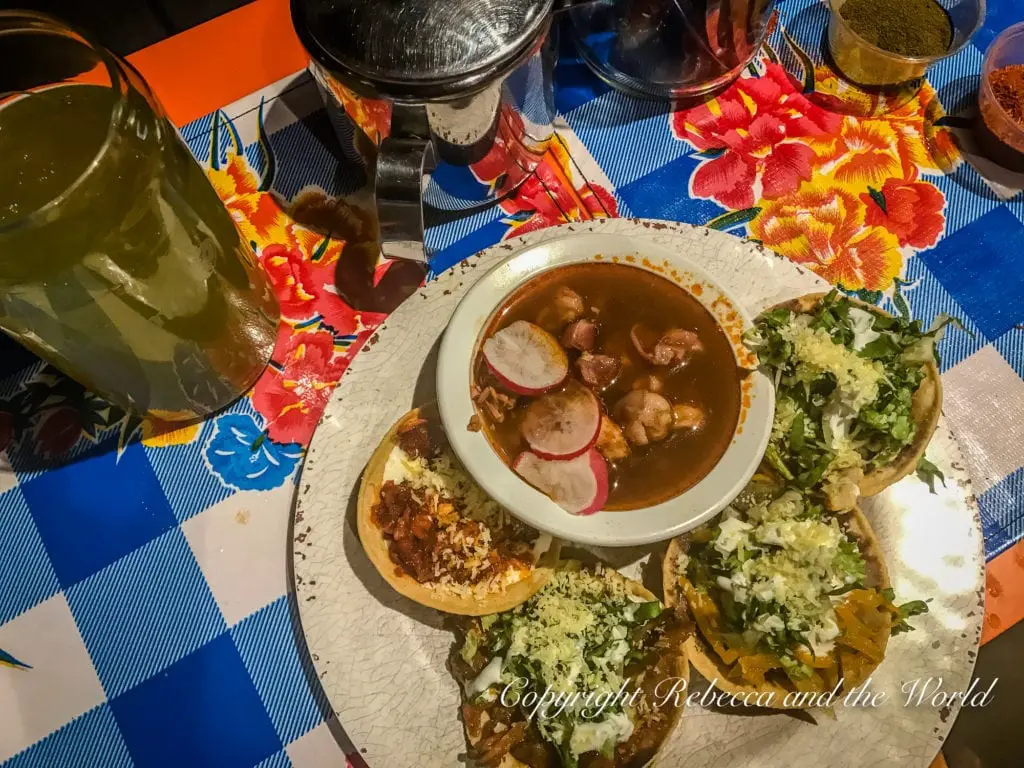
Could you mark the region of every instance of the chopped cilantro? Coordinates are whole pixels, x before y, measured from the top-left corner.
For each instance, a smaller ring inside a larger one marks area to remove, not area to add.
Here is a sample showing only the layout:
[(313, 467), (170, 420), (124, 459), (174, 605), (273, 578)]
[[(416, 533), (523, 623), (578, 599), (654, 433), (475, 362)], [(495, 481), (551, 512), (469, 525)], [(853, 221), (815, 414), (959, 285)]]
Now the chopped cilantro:
[(633, 621), (642, 622), (646, 622), (659, 616), (662, 611), (662, 607), (659, 601), (655, 600), (639, 604), (633, 614)]
[(809, 314), (797, 315), (786, 309), (775, 309), (762, 314), (744, 340), (776, 382), (777, 398), (776, 422), (764, 462), (782, 478), (806, 490), (822, 490), (831, 498), (839, 498), (836, 489), (856, 481), (858, 471), (869, 472), (892, 461), (915, 439), (916, 427), (912, 411), (913, 397), (925, 376), (924, 366), (936, 358), (935, 345), (947, 325), (960, 323), (943, 315), (925, 332), (917, 321), (881, 314), (856, 304), (833, 290)]
[[(927, 601), (914, 600), (895, 607), (896, 612), (890, 634), (895, 635), (916, 629), (908, 621), (907, 619), (929, 612)], [(885, 588), (880, 591), (882, 595), (890, 604), (894, 604), (896, 599), (895, 592), (892, 588)]]
[(922, 455), (918, 463), (916, 471), (918, 478), (929, 486), (931, 493), (936, 493), (935, 485), (935, 481), (938, 480), (945, 486), (945, 477), (941, 470), (923, 455)]
[(894, 619), (890, 634), (895, 635), (906, 632), (912, 631), (916, 628), (909, 623), (908, 619), (928, 612), (929, 608), (926, 601), (919, 600), (915, 600), (903, 604), (897, 607), (898, 614)]
[(787, 655), (782, 655), (779, 658), (787, 675), (794, 680), (800, 680), (810, 678), (814, 671), (807, 665), (802, 663)]

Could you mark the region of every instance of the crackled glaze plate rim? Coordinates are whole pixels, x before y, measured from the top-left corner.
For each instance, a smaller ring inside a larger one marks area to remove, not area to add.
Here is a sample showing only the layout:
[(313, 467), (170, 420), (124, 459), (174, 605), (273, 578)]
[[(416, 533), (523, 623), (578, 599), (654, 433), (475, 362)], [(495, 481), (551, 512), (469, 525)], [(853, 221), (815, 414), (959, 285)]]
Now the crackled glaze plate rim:
[(476, 412), (471, 396), (472, 369), (486, 328), (511, 294), (542, 274), (569, 265), (590, 263), (624, 265), (660, 276), (685, 290), (710, 313), (729, 340), (739, 365), (754, 369), (757, 360), (742, 346), (742, 332), (753, 325), (748, 313), (707, 271), (677, 251), (621, 235), (580, 232), (516, 250), (481, 277), (460, 301), (443, 336), (437, 366), (438, 407), (452, 448), (467, 470), (492, 498), (529, 525), (568, 541), (599, 546), (633, 546), (663, 541), (690, 530), (714, 516), (739, 493), (757, 469), (770, 437), (774, 410), (774, 390), (768, 377), (756, 370), (744, 379), (738, 395), (742, 403), (739, 419), (727, 449), (707, 475), (686, 491), (655, 505), (624, 511), (602, 511), (586, 516), (570, 515), (544, 494), (525, 482), (503, 462), (482, 431), (470, 431), (467, 424)]
[[(513, 251), (581, 231), (619, 234), (692, 250), (695, 260), (733, 293), (751, 315), (794, 296), (828, 288), (819, 278), (777, 255), (724, 233), (672, 222), (612, 219), (560, 226), (503, 242), (462, 262), (422, 288), (389, 317), (347, 371), (320, 421), (298, 483), (291, 558), (296, 603), (311, 667), (351, 744), (338, 735), (346, 751), (358, 750), (373, 768), (444, 768), (465, 763), (465, 740), (459, 715), (459, 692), (445, 665), (453, 641), (441, 615), (408, 601), (389, 587), (364, 555), (355, 530), (352, 503), (363, 467), (389, 426), (413, 405), (435, 398), (433, 354), (458, 300), (485, 271)], [(942, 675), (946, 690), (966, 690), (974, 667), (984, 609), (984, 554), (978, 510), (956, 441), (943, 419), (929, 448), (929, 458), (946, 473), (946, 485), (935, 495), (914, 478), (907, 478), (862, 505), (880, 540), (896, 592), (902, 600), (933, 598), (930, 613), (914, 618), (918, 630), (893, 638), (886, 658), (874, 675), (872, 687), (898, 698), (904, 682), (928, 675)], [(719, 768), (724, 764), (749, 764), (764, 768), (862, 768), (865, 764), (928, 768), (955, 719), (959, 703), (942, 709), (888, 706), (878, 710), (844, 707), (831, 717), (810, 714), (817, 724), (783, 714), (744, 716), (690, 706), (658, 759), (660, 765)], [(658, 557), (659, 546), (593, 550), (631, 578), (640, 578), (649, 557)]]

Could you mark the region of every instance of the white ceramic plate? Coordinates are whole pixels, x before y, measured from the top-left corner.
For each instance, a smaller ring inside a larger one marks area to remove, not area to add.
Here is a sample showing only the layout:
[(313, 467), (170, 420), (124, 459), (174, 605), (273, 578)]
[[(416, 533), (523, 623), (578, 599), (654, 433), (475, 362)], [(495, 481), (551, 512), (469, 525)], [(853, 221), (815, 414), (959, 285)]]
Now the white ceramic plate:
[(636, 238), (600, 232), (572, 234), (517, 250), (479, 279), (461, 300), (444, 333), (437, 365), (438, 405), (448, 438), (457, 456), (489, 495), (526, 523), (565, 540), (599, 546), (631, 546), (666, 540), (693, 529), (717, 513), (739, 493), (755, 472), (770, 438), (774, 408), (774, 390), (768, 377), (758, 372), (744, 378), (739, 422), (728, 448), (711, 472), (690, 489), (657, 505), (628, 511), (602, 511), (585, 517), (570, 514), (523, 480), (503, 462), (482, 431), (469, 431), (468, 424), (475, 411), (470, 392), (472, 372), (484, 330), (510, 295), (528, 281), (552, 269), (580, 263), (618, 263), (652, 272), (690, 291), (693, 285), (700, 285), (699, 295), (691, 294), (713, 315), (731, 341), (739, 364), (752, 369), (757, 361), (742, 345), (742, 334), (752, 323), (742, 304), (731, 296), (733, 286), (724, 286), (687, 256), (687, 250), (668, 248)]
[[(685, 253), (730, 290), (752, 316), (773, 303), (828, 288), (822, 281), (782, 258), (726, 234), (680, 224), (614, 219), (542, 230), (488, 249), (428, 284), (390, 316), (374, 342), (359, 353), (330, 402), (313, 439), (298, 486), (293, 539), (293, 570), (299, 616), (315, 672), (342, 727), (372, 768), (455, 768), (466, 764), (458, 688), (445, 667), (453, 636), (443, 628), (441, 615), (410, 602), (389, 587), (363, 553), (354, 524), (354, 501), (363, 467), (389, 426), (412, 406), (434, 398), (434, 359), (439, 339), (459, 300), (482, 274), (512, 252), (579, 232), (612, 233)], [(893, 583), (901, 600), (931, 599), (929, 614), (914, 618), (917, 631), (893, 637), (884, 661), (873, 676), (872, 691), (887, 693), (887, 702), (878, 707), (839, 707), (833, 717), (819, 713), (802, 718), (780, 713), (740, 715), (689, 707), (657, 763), (664, 768), (725, 768), (730, 765), (763, 768), (862, 768), (869, 766), (927, 768), (952, 725), (959, 705), (903, 707), (900, 687), (916, 679), (941, 676), (944, 691), (966, 690), (973, 669), (983, 614), (984, 561), (980, 523), (958, 448), (943, 420), (929, 449), (929, 456), (947, 476), (946, 486), (933, 496), (915, 477), (908, 478), (862, 505), (880, 540)], [(659, 546), (598, 550), (598, 554), (629, 575), (658, 574)]]

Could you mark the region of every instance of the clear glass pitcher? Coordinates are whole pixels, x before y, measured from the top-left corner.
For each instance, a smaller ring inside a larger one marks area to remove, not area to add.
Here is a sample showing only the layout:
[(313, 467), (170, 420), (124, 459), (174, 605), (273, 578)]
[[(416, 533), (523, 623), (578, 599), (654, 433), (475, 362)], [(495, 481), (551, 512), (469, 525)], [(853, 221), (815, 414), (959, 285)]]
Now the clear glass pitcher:
[(100, 395), (124, 407), (165, 420), (192, 420), (225, 406), (250, 387), (266, 365), (273, 348), (279, 315), (276, 301), (248, 243), (241, 240), (232, 219), (145, 82), (135, 70), (81, 34), (48, 17), (18, 11), (0, 13), (0, 60), (17, 64), (0, 69), (0, 311), (0, 328), (37, 354)]
[(633, 95), (659, 99), (694, 99), (718, 91), (736, 79), (757, 54), (768, 32), (777, 0), (583, 0), (570, 7), (571, 33), (584, 60), (595, 73), (609, 84)]

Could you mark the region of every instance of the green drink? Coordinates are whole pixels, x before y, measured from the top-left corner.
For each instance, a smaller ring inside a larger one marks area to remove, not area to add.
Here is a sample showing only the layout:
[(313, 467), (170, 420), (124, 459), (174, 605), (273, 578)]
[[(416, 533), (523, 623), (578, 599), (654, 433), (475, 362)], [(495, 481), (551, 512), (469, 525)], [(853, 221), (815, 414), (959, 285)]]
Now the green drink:
[[(0, 327), (61, 370), (112, 401), (166, 420), (201, 417), (231, 402), (253, 383), (269, 360), (279, 318), (275, 300), (248, 244), (241, 240), (226, 209), (139, 75), (115, 57), (48, 19), (22, 14), (0, 14), (0, 59), (14, 61), (3, 50), (38, 60), (14, 75), (22, 81), (7, 85), (11, 75), (0, 73), (0, 293)], [(38, 72), (26, 82), (24, 72)]]

